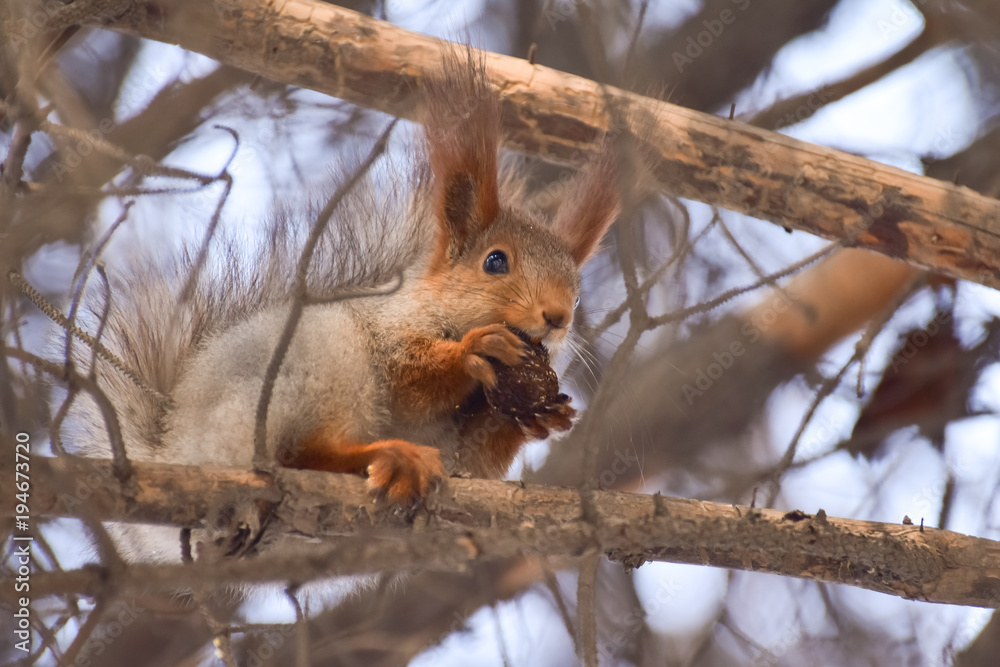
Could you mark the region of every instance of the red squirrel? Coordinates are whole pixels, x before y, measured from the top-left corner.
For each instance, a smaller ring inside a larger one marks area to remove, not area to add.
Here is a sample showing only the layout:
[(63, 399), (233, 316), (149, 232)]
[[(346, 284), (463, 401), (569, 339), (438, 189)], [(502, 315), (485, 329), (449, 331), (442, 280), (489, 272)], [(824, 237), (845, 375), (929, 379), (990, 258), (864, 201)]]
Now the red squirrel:
[[(527, 424), (499, 417), (481, 398), (496, 380), (495, 364), (515, 366), (522, 362), (528, 344), (515, 330), (555, 354), (570, 334), (584, 266), (621, 209), (611, 149), (604, 150), (577, 174), (553, 220), (544, 220), (526, 208), (518, 181), (497, 166), (502, 122), (500, 102), (481, 65), (470, 61), (447, 64), (444, 78), (428, 82), (422, 114), (425, 141), (404, 178), (371, 179), (343, 202), (311, 269), (312, 289), (371, 281), (398, 268), (404, 279), (394, 292), (306, 306), (278, 373), (267, 415), (267, 448), (279, 464), (298, 468), (364, 475), (371, 487), (399, 504), (422, 499), (437, 480), (456, 472), (491, 478), (502, 477), (527, 439), (569, 427), (564, 413), (541, 415)], [(190, 299), (178, 299), (192, 261), (181, 258), (168, 268), (137, 268), (112, 277), (113, 296), (102, 342), (170, 400), (169, 406), (157, 402), (100, 360), (96, 378), (117, 407), (128, 452), (133, 459), (196, 465), (251, 466), (255, 416), (265, 371), (289, 314), (292, 270), (301, 250), (300, 240), (311, 221), (280, 213), (274, 217), (271, 240), (246, 271), (207, 268)], [(78, 399), (77, 426), (87, 451), (108, 452), (100, 413), (85, 399)], [(231, 248), (221, 263), (244, 261)], [(347, 245), (336, 235), (355, 234)], [(97, 318), (104, 303), (95, 304), (92, 317)]]

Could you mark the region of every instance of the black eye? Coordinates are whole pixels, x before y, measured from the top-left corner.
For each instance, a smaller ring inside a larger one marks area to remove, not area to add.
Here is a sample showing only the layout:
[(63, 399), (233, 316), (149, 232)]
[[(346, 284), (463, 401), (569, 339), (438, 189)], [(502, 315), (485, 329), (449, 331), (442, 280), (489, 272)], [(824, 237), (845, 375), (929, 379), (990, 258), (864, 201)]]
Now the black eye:
[(486, 273), (495, 275), (500, 274), (508, 274), (509, 270), (507, 254), (500, 250), (492, 250), (483, 263), (483, 269)]
[(581, 298), (578, 296), (575, 301), (574, 305), (574, 309), (578, 308), (579, 307), (581, 302)]

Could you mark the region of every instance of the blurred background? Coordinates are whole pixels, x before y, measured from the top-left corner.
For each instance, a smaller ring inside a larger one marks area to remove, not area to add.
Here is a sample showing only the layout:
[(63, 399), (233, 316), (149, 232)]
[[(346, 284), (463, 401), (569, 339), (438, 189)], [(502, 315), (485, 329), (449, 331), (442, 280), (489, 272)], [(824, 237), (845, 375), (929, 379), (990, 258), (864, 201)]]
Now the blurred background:
[[(991, 289), (930, 274), (863, 250), (841, 250), (797, 268), (830, 242), (695, 202), (651, 195), (632, 205), (587, 272), (577, 319), (580, 353), (562, 361), (576, 406), (591, 408), (570, 437), (527, 447), (509, 477), (567, 485), (580, 484), (581, 451), (595, 438), (599, 458), (588, 476), (602, 487), (790, 509), (885, 522), (914, 521), (993, 539), (1000, 539), (1000, 371), (997, 366), (999, 297)], [(719, 0), (691, 1), (549, 0), (391, 1), (340, 4), (413, 30), (521, 58), (535, 48), (534, 62), (712, 114), (736, 119), (997, 196), (1000, 191), (1000, 6), (991, 0)], [(105, 155), (83, 136), (45, 127), (25, 140), (11, 115), (0, 110), (0, 153), (6, 160), (0, 188), (0, 265), (18, 270), (49, 300), (66, 310), (80, 258), (113, 232), (101, 256), (109, 267), (145, 253), (170, 253), (201, 236), (222, 201), (222, 224), (251, 240), (265, 213), (276, 203), (302, 201), (344, 161), (368, 150), (388, 117), (313, 92), (262, 79), (167, 45), (96, 29), (35, 30), (24, 50), (16, 38), (45, 5), (7, 3), (0, 47), (0, 100), (25, 92), (17, 72), (31, 71), (41, 117), (121, 147), (122, 155)], [(1000, 618), (985, 610), (912, 602), (862, 590), (767, 575), (670, 564), (647, 564), (631, 573), (605, 561), (598, 576), (598, 648), (602, 665), (996, 665), (1000, 650)], [(577, 562), (498, 562), (463, 575), (421, 574), (346, 598), (317, 592), (307, 599), (311, 665), (577, 665), (575, 647)], [(92, 665), (194, 665), (212, 663), (211, 632), (186, 596), (149, 596), (103, 609), (87, 651)], [(270, 630), (232, 635), (240, 665), (286, 665), (295, 661), (294, 608), (284, 596), (259, 595), (248, 601), (218, 600), (219, 613), (234, 624), (271, 623)], [(53, 412), (46, 379), (20, 361), (0, 360), (0, 436), (7, 447), (16, 431), (29, 431), (42, 454)], [(36, 664), (57, 665), (91, 614), (93, 599), (64, 596), (35, 602)], [(83, 526), (71, 519), (43, 523), (35, 563), (41, 569), (73, 569), (97, 559)], [(0, 288), (0, 333), (5, 344), (43, 355), (43, 315), (6, 281)], [(228, 167), (233, 190), (223, 199), (225, 184), (151, 174), (126, 157), (143, 154), (163, 164), (213, 176)], [(639, 333), (626, 305), (626, 276), (637, 276), (645, 312), (666, 321)], [(525, 156), (537, 199), (549, 201), (563, 170)], [(410, 124), (395, 136), (389, 159), (403, 159), (416, 130)], [(7, 630), (0, 635), (0, 660), (21, 658)], [(11, 155), (26, 144), (20, 184)], [(773, 288), (772, 274), (796, 268)], [(31, 52), (31, 68), (16, 60)]]

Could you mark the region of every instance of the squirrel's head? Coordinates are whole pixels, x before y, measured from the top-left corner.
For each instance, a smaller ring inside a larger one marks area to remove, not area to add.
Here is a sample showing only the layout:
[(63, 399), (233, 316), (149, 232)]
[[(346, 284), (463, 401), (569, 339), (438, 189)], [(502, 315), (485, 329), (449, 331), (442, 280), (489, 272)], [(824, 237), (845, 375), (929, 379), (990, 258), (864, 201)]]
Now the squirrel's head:
[(497, 163), (500, 135), (499, 101), (487, 81), (481, 66), (470, 61), (463, 67), (452, 67), (444, 80), (430, 83), (424, 119), (430, 166), (433, 179), (433, 212), (438, 224), (437, 239), (427, 278), (446, 304), (446, 313), (460, 336), (473, 327), (502, 322), (555, 349), (563, 341), (571, 326), (580, 290), (580, 272), (621, 209), (613, 149), (610, 144), (576, 175), (565, 191), (565, 199), (551, 222), (543, 221), (523, 209), (523, 203), (502, 201)]

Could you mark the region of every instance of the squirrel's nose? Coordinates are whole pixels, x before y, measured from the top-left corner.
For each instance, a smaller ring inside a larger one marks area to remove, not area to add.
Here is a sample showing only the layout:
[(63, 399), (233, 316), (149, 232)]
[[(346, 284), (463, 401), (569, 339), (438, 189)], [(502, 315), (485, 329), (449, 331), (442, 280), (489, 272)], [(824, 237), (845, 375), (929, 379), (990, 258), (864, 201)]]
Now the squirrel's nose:
[(560, 329), (566, 326), (569, 320), (570, 316), (567, 311), (559, 309), (543, 310), (542, 316), (548, 326), (553, 329)]

